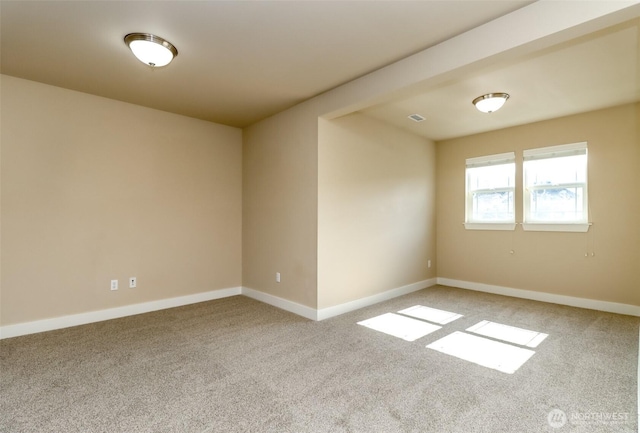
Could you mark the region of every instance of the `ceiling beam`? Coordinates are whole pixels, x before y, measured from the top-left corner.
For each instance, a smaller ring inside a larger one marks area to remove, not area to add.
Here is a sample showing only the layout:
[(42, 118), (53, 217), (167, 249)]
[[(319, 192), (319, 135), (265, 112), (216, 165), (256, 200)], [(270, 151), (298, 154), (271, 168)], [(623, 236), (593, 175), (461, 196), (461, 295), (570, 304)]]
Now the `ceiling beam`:
[(324, 118), (334, 118), (397, 98), (425, 91), (430, 87), (498, 60), (520, 56), (573, 39), (640, 16), (640, 0), (626, 1), (553, 1), (541, 0), (390, 65), (377, 70), (316, 97), (316, 103), (320, 103)]

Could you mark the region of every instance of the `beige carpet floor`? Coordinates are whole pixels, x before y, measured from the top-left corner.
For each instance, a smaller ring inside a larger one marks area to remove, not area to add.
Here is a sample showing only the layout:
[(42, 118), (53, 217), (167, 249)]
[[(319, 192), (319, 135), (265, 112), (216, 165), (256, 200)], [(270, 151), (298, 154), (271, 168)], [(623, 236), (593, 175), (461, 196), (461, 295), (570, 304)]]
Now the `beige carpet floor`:
[[(281, 432), (444, 432), (453, 433), (494, 432), (637, 432), (637, 378), (639, 318), (599, 312), (437, 286), (321, 322), (313, 322), (250, 299), (238, 296), (184, 307), (0, 341), (0, 431), (13, 433), (82, 432)], [(463, 331), (483, 319), (549, 334), (529, 360), (513, 374), (505, 374), (425, 347), (455, 331)], [(358, 325), (358, 321), (418, 305), (460, 313), (463, 317), (426, 336), (410, 342)], [(566, 414), (562, 428), (550, 425), (563, 419), (548, 417), (553, 410)]]

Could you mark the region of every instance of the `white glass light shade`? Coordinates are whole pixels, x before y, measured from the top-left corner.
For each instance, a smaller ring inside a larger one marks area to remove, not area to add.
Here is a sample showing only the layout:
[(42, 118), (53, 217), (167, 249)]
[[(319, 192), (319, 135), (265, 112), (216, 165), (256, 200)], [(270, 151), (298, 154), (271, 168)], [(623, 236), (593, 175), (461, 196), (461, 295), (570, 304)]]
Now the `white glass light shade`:
[(136, 57), (142, 62), (153, 67), (160, 67), (168, 65), (178, 53), (176, 48), (169, 42), (159, 37), (150, 34), (140, 33), (133, 33), (127, 35), (124, 40)]
[(505, 93), (492, 93), (483, 95), (473, 100), (473, 103), (479, 111), (486, 113), (491, 113), (496, 111), (501, 108), (509, 97), (509, 95)]

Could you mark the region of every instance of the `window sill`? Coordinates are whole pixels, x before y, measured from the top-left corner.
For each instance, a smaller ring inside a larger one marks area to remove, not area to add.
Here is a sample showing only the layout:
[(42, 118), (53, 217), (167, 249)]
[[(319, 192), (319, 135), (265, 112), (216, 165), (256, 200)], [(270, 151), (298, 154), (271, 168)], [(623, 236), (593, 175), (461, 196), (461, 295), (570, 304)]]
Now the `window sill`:
[(555, 223), (523, 223), (522, 225), (524, 231), (538, 231), (561, 232), (587, 232), (591, 223), (575, 223), (571, 224)]
[(516, 223), (464, 223), (465, 229), (470, 230), (491, 230), (502, 231), (515, 230)]

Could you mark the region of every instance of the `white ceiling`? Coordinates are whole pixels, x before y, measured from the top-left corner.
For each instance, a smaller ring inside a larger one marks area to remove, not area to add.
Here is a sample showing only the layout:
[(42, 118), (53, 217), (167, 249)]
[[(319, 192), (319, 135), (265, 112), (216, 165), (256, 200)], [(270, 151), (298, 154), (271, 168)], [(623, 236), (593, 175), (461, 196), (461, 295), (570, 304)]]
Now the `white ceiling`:
[[(365, 114), (434, 140), (442, 140), (604, 108), (632, 102), (640, 101), (640, 19), (635, 19), (515, 60), (498, 63), (410, 96), (396, 99), (360, 111)], [(489, 114), (481, 113), (473, 107), (472, 100), (483, 93), (507, 92), (510, 96), (502, 110)], [(417, 123), (406, 117), (416, 112), (426, 118), (423, 122)]]
[[(314, 96), (527, 5), (530, 1), (287, 1), (0, 1), (1, 73), (233, 126), (244, 127)], [(153, 70), (134, 59), (122, 39), (130, 32), (150, 32), (167, 39), (179, 49), (179, 56), (166, 68)]]
[[(532, 3), (531, 1), (484, 0), (448, 1), (12, 1), (0, 0), (1, 73), (237, 127), (243, 127)], [(379, 105), (361, 109), (363, 113), (436, 141), (640, 100), (640, 17), (633, 20), (523, 57), (491, 64), (429, 87), (423, 87)], [(151, 32), (172, 42), (179, 49), (179, 55), (168, 67), (152, 70), (135, 59), (122, 40), (130, 32)], [(477, 112), (470, 103), (473, 98), (487, 92), (506, 92), (512, 95), (503, 109), (489, 115)], [(421, 113), (427, 120), (417, 124), (406, 118), (411, 113)]]

